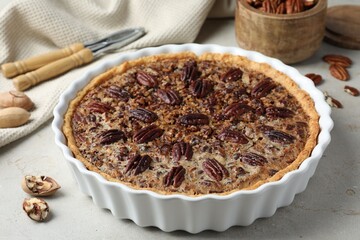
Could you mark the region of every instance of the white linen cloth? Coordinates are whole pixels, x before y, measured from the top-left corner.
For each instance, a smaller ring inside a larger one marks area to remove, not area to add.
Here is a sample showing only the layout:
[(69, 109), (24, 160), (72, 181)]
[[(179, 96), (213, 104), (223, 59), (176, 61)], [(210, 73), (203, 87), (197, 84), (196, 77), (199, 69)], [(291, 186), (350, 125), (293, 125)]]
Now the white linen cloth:
[[(0, 11), (0, 64), (16, 61), (70, 45), (76, 42), (90, 42), (122, 29), (132, 27), (144, 27), (147, 33), (144, 37), (121, 49), (121, 51), (173, 43), (186, 43), (194, 41), (215, 0), (117, 0), (84, 0), (80, 1), (66, 0), (14, 0)], [(0, 147), (5, 145), (32, 132), (52, 117), (52, 111), (58, 100), (60, 95), (69, 84), (88, 69), (94, 66), (100, 59), (92, 63), (69, 72), (25, 91), (35, 104), (36, 108), (32, 111), (30, 121), (25, 125), (15, 128), (8, 128), (0, 129)], [(0, 74), (0, 91), (15, 90), (11, 81)], [(102, 58), (110, 58), (113, 56), (109, 55)]]

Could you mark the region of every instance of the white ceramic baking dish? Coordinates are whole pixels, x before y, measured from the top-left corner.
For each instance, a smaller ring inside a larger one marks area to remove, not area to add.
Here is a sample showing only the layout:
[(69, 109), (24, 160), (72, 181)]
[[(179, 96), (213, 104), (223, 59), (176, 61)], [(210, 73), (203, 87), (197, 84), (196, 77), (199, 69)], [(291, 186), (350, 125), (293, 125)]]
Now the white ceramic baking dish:
[[(218, 231), (223, 231), (234, 225), (247, 226), (254, 222), (258, 218), (273, 216), (277, 208), (290, 205), (296, 194), (304, 191), (310, 178), (314, 173), (320, 159), (330, 140), (330, 132), (333, 126), (333, 122), (330, 117), (331, 110), (324, 100), (324, 96), (314, 85), (310, 80), (303, 76), (295, 69), (284, 64), (279, 60), (267, 57), (259, 53), (245, 50), (235, 47), (226, 47), (215, 45), (183, 44), (185, 45), (167, 45), (159, 47), (149, 48), (130, 53), (120, 54), (114, 60), (108, 61), (104, 60), (101, 64), (87, 72), (79, 79), (73, 82), (69, 88), (61, 95), (59, 102), (54, 110), (54, 119), (52, 125), (55, 135), (55, 142), (61, 149), (67, 162), (72, 170), (82, 192), (90, 196), (98, 207), (109, 209), (115, 217), (122, 219), (130, 219), (140, 226), (155, 226), (164, 231), (184, 230), (194, 234), (207, 229)], [(134, 59), (144, 56), (173, 52), (181, 52), (184, 51), (192, 51), (199, 55), (206, 52), (229, 53), (244, 56), (253, 61), (266, 63), (289, 76), (303, 89), (308, 92), (314, 101), (316, 109), (320, 117), (319, 122), (321, 129), (318, 139), (318, 143), (310, 157), (305, 160), (297, 170), (288, 173), (279, 181), (267, 183), (254, 190), (243, 190), (227, 195), (221, 196), (213, 194), (196, 197), (190, 197), (182, 195), (163, 195), (147, 190), (136, 190), (119, 183), (109, 182), (97, 173), (87, 170), (81, 162), (74, 158), (72, 153), (66, 144), (66, 140), (62, 132), (63, 118), (69, 103), (76, 95), (94, 76), (98, 75), (113, 66), (118, 65), (125, 61)]]

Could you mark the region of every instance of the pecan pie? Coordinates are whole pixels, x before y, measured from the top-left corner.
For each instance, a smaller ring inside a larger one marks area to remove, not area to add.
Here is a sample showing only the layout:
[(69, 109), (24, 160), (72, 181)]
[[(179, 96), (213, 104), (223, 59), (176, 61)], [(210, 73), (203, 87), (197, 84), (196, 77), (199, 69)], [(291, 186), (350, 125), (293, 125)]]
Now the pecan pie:
[(198, 56), (190, 52), (151, 56), (125, 62), (93, 79), (77, 96), (70, 104), (66, 114), (63, 129), (69, 146), (76, 158), (83, 162), (87, 168), (100, 174), (108, 180), (119, 182), (135, 189), (146, 189), (163, 194), (183, 194), (191, 196), (198, 196), (212, 193), (225, 194), (244, 189), (254, 189), (267, 182), (279, 180), (288, 172), (296, 169), (309, 156), (315, 145), (319, 130), (318, 117), (311, 98), (284, 74), (263, 63), (253, 62), (244, 57), (227, 54), (208, 53)]

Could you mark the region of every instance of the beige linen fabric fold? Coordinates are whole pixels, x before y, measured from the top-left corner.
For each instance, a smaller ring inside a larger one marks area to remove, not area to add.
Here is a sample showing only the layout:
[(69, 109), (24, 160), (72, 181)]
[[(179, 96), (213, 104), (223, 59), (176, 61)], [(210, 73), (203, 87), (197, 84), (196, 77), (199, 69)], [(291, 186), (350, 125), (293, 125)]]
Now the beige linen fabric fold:
[[(89, 42), (100, 38), (119, 30), (130, 27), (144, 27), (147, 33), (144, 37), (120, 50), (122, 51), (172, 43), (185, 43), (194, 41), (213, 4), (214, 0), (115, 0), (84, 0), (80, 1), (66, 0), (21, 0), (14, 0), (0, 11), (0, 64), (26, 58), (69, 45), (76, 42)], [(58, 100), (60, 95), (70, 83), (102, 60), (108, 58), (113, 58), (116, 54), (111, 54), (83, 67), (71, 71), (61, 76), (25, 91), (37, 107), (32, 111), (30, 120), (27, 124), (17, 128), (0, 129), (0, 147), (5, 145), (32, 132), (52, 117), (52, 111)], [(11, 80), (5, 78), (0, 74), (0, 91), (14, 90)]]

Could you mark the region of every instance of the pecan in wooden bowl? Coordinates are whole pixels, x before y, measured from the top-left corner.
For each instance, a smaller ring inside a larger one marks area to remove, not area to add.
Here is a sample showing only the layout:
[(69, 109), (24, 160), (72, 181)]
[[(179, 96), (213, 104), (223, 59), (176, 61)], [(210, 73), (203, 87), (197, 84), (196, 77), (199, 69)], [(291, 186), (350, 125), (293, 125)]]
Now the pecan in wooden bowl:
[(235, 16), (235, 30), (237, 43), (242, 48), (249, 50), (261, 52), (267, 56), (273, 57), (279, 59), (287, 64), (291, 64), (300, 62), (312, 56), (320, 47), (325, 31), (325, 23), (327, 4), (327, 0), (237, 0)]
[(297, 71), (275, 59), (266, 57), (261, 54), (232, 47), (209, 45), (185, 44), (143, 49), (133, 53), (122, 54), (112, 61), (105, 61), (76, 81), (63, 93), (54, 112), (53, 127), (56, 143), (62, 150), (67, 161), (74, 172), (81, 191), (92, 197), (97, 206), (110, 209), (117, 218), (130, 219), (140, 226), (155, 226), (165, 231), (183, 230), (194, 233), (209, 229), (221, 231), (235, 225), (250, 225), (256, 218), (272, 216), (278, 207), (289, 205), (296, 194), (304, 190), (330, 140), (330, 131), (333, 125), (330, 115), (330, 109), (324, 100), (323, 94), (315, 88), (312, 82)]

